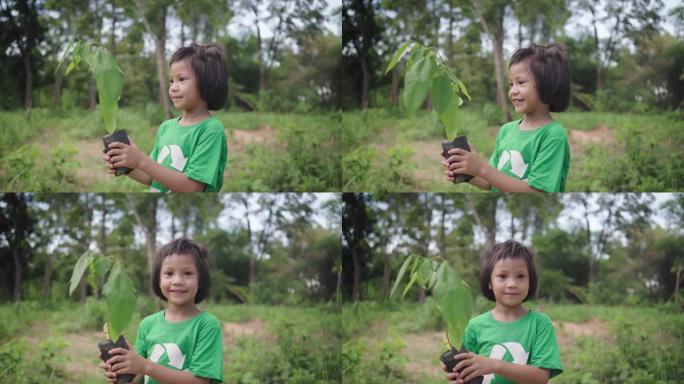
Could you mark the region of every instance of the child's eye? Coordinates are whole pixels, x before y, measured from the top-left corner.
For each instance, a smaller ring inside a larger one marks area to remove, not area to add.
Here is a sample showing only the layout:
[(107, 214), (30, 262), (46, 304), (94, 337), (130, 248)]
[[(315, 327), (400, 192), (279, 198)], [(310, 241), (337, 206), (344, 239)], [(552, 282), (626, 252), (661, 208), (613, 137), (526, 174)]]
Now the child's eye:
[(167, 277), (172, 275), (172, 273), (170, 272), (165, 272), (164, 275), (167, 276)]
[(188, 276), (192, 275), (192, 272), (185, 272), (185, 275)]

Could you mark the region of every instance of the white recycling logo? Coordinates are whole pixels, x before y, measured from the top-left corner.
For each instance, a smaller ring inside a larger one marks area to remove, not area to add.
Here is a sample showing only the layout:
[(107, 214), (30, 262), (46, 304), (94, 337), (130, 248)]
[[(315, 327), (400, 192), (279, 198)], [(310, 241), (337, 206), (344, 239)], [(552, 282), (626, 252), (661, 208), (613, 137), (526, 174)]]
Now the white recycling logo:
[[(526, 364), (530, 353), (525, 351), (522, 345), (516, 342), (506, 342), (504, 343), (495, 345), (492, 349), (489, 357), (493, 359), (502, 360), (508, 350), (513, 358), (513, 364), (524, 365)], [(495, 374), (489, 374), (484, 376), (483, 384), (490, 384), (494, 380)]]
[(507, 150), (502, 152), (496, 169), (502, 170), (505, 165), (510, 161), (511, 163), (511, 172), (520, 178), (524, 176), (526, 170), (529, 164), (525, 163), (521, 153), (519, 151), (511, 150), (509, 151)]
[[(166, 353), (169, 361), (169, 365), (181, 371), (185, 360), (185, 355), (183, 355), (178, 345), (174, 343), (164, 343), (162, 344), (155, 344), (152, 348), (152, 350), (149, 356), (149, 360), (155, 363), (157, 363), (166, 351)], [(145, 379), (145, 384), (149, 383), (148, 382), (149, 378), (146, 374)]]
[(158, 156), (157, 161), (160, 165), (171, 154), (171, 166), (179, 171), (183, 171), (185, 165), (188, 159), (183, 155), (181, 148), (177, 145), (170, 145), (164, 146)]

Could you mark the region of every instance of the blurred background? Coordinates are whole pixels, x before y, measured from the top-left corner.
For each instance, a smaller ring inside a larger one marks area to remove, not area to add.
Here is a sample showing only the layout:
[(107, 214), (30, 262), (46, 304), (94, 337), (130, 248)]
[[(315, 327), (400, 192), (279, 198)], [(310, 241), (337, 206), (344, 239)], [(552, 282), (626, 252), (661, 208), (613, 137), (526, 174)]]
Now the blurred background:
[(531, 1), (469, 0), (344, 0), (342, 18), (343, 104), (343, 189), (349, 191), (475, 191), (470, 185), (452, 186), (443, 176), (439, 141), (445, 139), (444, 130), (431, 111), (431, 101), (428, 96), (421, 113), (411, 116), (406, 115), (401, 97), (405, 70), (405, 58), (386, 76), (384, 71), (395, 51), (404, 43), (411, 40), (436, 48), (443, 60), (465, 84), (472, 98), (461, 107), (458, 120), (458, 133), (467, 137), (478, 151), (488, 158), (493, 150), (498, 128), (504, 123), (517, 118), (508, 99), (507, 61), (516, 49), (535, 43), (561, 42), (568, 48), (573, 93), (569, 111), (552, 115), (567, 128), (573, 159), (566, 191), (639, 191), (656, 192), (681, 190), (684, 172), (677, 159), (684, 145), (683, 123), (684, 73), (684, 6), (676, 0), (535, 0)]
[(680, 194), (407, 194), (345, 193), (343, 197), (342, 321), (351, 336), (343, 344), (343, 355), (357, 358), (345, 360), (350, 382), (446, 383), (438, 356), (448, 349), (441, 315), (431, 295), (416, 285), (403, 300), (398, 300), (404, 284), (391, 301), (388, 297), (402, 263), (409, 254), (443, 258), (458, 271), (471, 288), (475, 300), (474, 315), (486, 312), (495, 306), (480, 294), (479, 277), (480, 257), (489, 245), (513, 238), (531, 248), (535, 256), (539, 289), (535, 299), (524, 304), (527, 308), (544, 312), (553, 320), (565, 370), (553, 383), (652, 382), (675, 383), (683, 373), (682, 355), (676, 352), (684, 339), (684, 307), (680, 290), (684, 279), (684, 197)]
[(94, 81), (86, 69), (75, 71), (65, 77), (65, 65), (58, 66), (69, 41), (78, 40), (105, 47), (114, 55), (123, 72), (124, 84), (117, 118), (119, 127), (126, 129), (144, 151), (150, 153), (157, 127), (165, 120), (182, 112), (173, 108), (168, 96), (168, 59), (177, 48), (194, 43), (214, 42), (223, 46), (227, 55), (229, 71), (229, 96), (227, 106), (214, 114), (225, 124), (229, 146), (229, 162), (225, 175), (224, 191), (339, 191), (339, 156), (326, 156), (338, 152), (339, 110), (341, 103), (341, 4), (339, 0), (201, 1), (164, 0), (18, 1), (0, 1), (0, 125), (4, 131), (0, 143), (0, 189), (6, 191), (140, 191), (145, 189), (130, 180), (110, 178), (100, 157), (100, 137), (106, 133), (97, 109), (97, 94)]
[[(84, 278), (71, 297), (68, 293), (69, 282), (78, 256), (89, 250), (120, 262), (133, 281), (138, 297), (132, 321), (124, 334), (133, 343), (140, 319), (166, 306), (151, 293), (148, 266), (157, 248), (175, 238), (186, 236), (208, 247), (212, 281), (209, 298), (198, 306), (218, 317), (223, 326), (224, 379), (226, 383), (338, 383), (341, 376), (339, 356), (339, 318), (334, 299), (338, 293), (341, 244), (341, 196), (333, 194), (188, 194), (169, 196), (136, 194), (22, 194), (5, 193), (0, 198), (0, 360), (1, 382), (28, 383), (100, 383), (105, 380), (98, 367), (97, 344), (105, 339), (101, 330), (106, 318), (106, 306), (101, 294), (103, 282)], [(262, 369), (267, 363), (279, 368), (274, 370)]]

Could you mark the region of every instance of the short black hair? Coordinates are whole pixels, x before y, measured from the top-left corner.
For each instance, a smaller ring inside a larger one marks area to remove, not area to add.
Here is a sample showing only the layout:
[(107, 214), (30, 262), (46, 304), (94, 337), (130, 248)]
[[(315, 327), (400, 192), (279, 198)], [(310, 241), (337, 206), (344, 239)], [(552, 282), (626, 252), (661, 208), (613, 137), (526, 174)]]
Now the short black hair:
[(160, 280), (161, 268), (164, 260), (171, 255), (188, 255), (192, 257), (197, 268), (198, 272), (198, 290), (193, 302), (196, 304), (202, 301), (207, 297), (210, 287), (210, 272), (208, 264), (208, 251), (206, 247), (192, 240), (185, 238), (178, 238), (162, 246), (157, 250), (153, 264), (151, 276), (151, 281), (153, 292), (161, 299), (166, 301), (167, 299), (161, 291), (160, 284)]
[(520, 243), (513, 240), (509, 240), (502, 243), (495, 244), (487, 249), (483, 256), (479, 279), (482, 294), (491, 301), (495, 301), (495, 296), (490, 286), (492, 270), (497, 262), (506, 258), (520, 258), (524, 260), (527, 266), (529, 281), (529, 288), (528, 293), (523, 302), (532, 297), (536, 294), (537, 286), (537, 277), (533, 254), (530, 249)]
[(228, 73), (226, 57), (223, 47), (218, 44), (212, 43), (201, 45), (193, 43), (189, 46), (180, 48), (175, 51), (171, 57), (169, 65), (189, 59), (189, 63), (195, 75), (200, 96), (203, 100), (207, 102), (209, 110), (221, 110), (225, 105), (227, 100), (228, 90)]
[(566, 110), (569, 104), (571, 92), (571, 83), (569, 63), (565, 46), (559, 43), (550, 43), (552, 44), (541, 45), (533, 44), (529, 47), (518, 49), (512, 56), (509, 64), (509, 68), (513, 65), (519, 63), (523, 63), (533, 74), (540, 99), (543, 103), (549, 105), (550, 112), (561, 112)]

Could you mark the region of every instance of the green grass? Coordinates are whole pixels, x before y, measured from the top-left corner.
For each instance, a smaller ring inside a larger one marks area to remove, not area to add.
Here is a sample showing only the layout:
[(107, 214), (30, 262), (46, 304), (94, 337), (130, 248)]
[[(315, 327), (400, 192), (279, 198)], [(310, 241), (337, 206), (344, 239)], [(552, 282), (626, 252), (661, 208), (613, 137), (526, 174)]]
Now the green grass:
[[(338, 383), (341, 379), (339, 330), (340, 326), (338, 312), (335, 307), (327, 304), (291, 307), (286, 306), (232, 305), (214, 303), (201, 306), (224, 323), (245, 323), (256, 320), (265, 327), (257, 334), (223, 334), (224, 383)], [(105, 303), (89, 298), (83, 306), (73, 302), (55, 303), (24, 302), (17, 306), (10, 304), (0, 304), (0, 377), (11, 379), (13, 383), (65, 383), (69, 382), (98, 383), (103, 382), (103, 377), (97, 370), (98, 361), (96, 344), (104, 338), (100, 332), (105, 316)], [(156, 311), (150, 299), (142, 297), (139, 301), (131, 323), (124, 333), (129, 342), (134, 343), (140, 318)], [(84, 373), (74, 369), (87, 368)]]
[[(140, 192), (149, 189), (125, 177), (110, 177), (101, 158), (101, 137), (105, 132), (99, 112), (84, 110), (33, 109), (30, 115), (23, 111), (0, 111), (0, 127), (4, 131), (0, 142), (0, 187), (3, 191), (116, 192)], [(239, 152), (229, 146), (229, 159), (225, 173), (224, 191), (340, 191), (339, 113), (297, 115), (293, 114), (229, 112), (219, 112), (215, 115), (224, 123), (228, 137), (235, 130), (253, 131), (267, 126), (276, 133), (266, 143), (260, 142), (249, 144)], [(143, 109), (120, 109), (117, 115), (118, 128), (127, 130), (129, 135), (143, 152), (148, 153), (152, 150), (157, 129), (161, 121), (151, 122), (149, 114)]]
[[(565, 192), (676, 191), (684, 189), (684, 166), (679, 158), (684, 142), (684, 119), (675, 113), (641, 115), (621, 113), (567, 112), (553, 115), (569, 130), (589, 131), (606, 126), (612, 134), (612, 141), (604, 144), (590, 143), (578, 145), (572, 155), (572, 163)], [(343, 114), (343, 188), (349, 191), (391, 191), (396, 192), (417, 191), (462, 192), (480, 191), (469, 185), (451, 185), (445, 179), (439, 156), (440, 142), (446, 138), (433, 113), (421, 112), (411, 117), (397, 111), (375, 109), (364, 112), (348, 112)], [(499, 126), (490, 109), (462, 108), (458, 116), (459, 135), (465, 135), (478, 152), (488, 158), (494, 149), (496, 132)], [(434, 146), (434, 153), (420, 154), (427, 147)]]
[[(555, 332), (560, 333), (560, 324), (569, 322), (581, 325), (594, 318), (605, 326), (605, 334), (586, 336), (562, 336), (570, 342), (562, 343), (561, 354), (565, 372), (553, 379), (551, 383), (636, 383), (640, 382), (671, 383), (678, 382), (684, 372), (684, 352), (680, 349), (684, 338), (684, 314), (680, 308), (662, 305), (647, 307), (605, 306), (589, 305), (560, 305), (543, 302), (531, 302), (527, 307), (543, 311), (557, 324)], [(344, 305), (342, 309), (343, 322), (348, 331), (343, 339), (343, 351), (353, 357), (345, 360), (345, 371), (354, 371), (369, 379), (365, 382), (402, 383), (442, 383), (445, 379), (437, 356), (448, 347), (443, 341), (438, 313), (429, 300), (425, 305), (413, 303), (389, 303), (367, 302)], [(491, 303), (478, 301), (476, 314), (491, 308)], [(392, 353), (387, 350), (393, 346)]]

